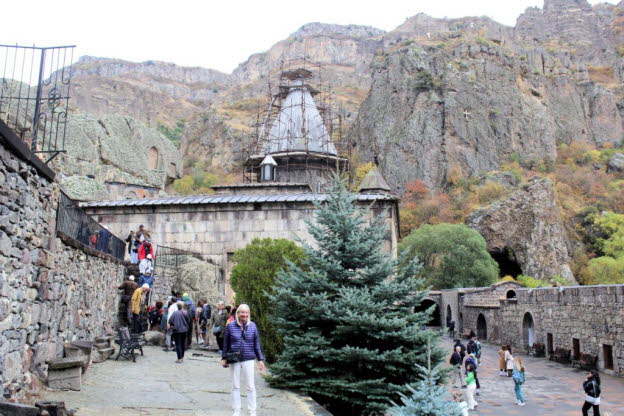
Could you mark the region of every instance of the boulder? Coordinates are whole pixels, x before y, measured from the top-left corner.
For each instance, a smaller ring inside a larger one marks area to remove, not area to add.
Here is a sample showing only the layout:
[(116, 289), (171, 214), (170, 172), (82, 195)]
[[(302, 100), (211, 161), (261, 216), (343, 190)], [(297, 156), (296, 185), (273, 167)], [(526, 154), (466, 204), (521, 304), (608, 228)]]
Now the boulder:
[(467, 225), (476, 230), (485, 238), (490, 253), (503, 253), (512, 256), (524, 274), (547, 280), (556, 275), (562, 276), (572, 283), (576, 283), (568, 263), (570, 259), (568, 238), (559, 211), (556, 192), (552, 182), (546, 178), (534, 177), (528, 184), (504, 199), (498, 201), (487, 207), (473, 212), (467, 218)]
[(618, 173), (624, 172), (624, 154), (620, 153), (616, 153), (608, 160), (607, 167), (607, 172), (620, 172)]
[(160, 346), (164, 345), (165, 343), (165, 334), (162, 333), (157, 331), (147, 331), (144, 333), (147, 344), (147, 345)]

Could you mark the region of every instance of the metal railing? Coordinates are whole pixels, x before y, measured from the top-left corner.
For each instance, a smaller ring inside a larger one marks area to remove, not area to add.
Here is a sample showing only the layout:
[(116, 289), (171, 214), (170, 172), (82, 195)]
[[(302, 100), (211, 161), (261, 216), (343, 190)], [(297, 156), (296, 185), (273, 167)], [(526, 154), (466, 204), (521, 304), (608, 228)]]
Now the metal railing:
[(121, 261), (125, 258), (126, 243), (111, 233), (82, 210), (77, 203), (61, 192), (57, 210), (57, 215), (56, 230), (77, 241), (83, 245), (112, 256)]
[(41, 154), (43, 160), (47, 163), (60, 153), (65, 151), (65, 141), (71, 77), (71, 68), (74, 46), (45, 47), (9, 45), (0, 45), (0, 117), (25, 143), (29, 144), (32, 151)]
[(154, 264), (154, 268), (159, 267), (177, 267), (183, 264), (191, 257), (202, 259), (202, 257), (200, 253), (164, 246), (157, 246), (155, 259)]

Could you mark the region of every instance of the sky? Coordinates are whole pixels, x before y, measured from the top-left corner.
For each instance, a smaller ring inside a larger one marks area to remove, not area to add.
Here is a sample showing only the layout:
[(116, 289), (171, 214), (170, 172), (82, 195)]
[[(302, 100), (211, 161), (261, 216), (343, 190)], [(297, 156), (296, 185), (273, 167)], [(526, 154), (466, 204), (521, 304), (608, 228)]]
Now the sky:
[[(488, 16), (501, 23), (513, 26), (518, 16), (528, 7), (542, 7), (543, 0), (359, 0), (311, 0), (305, 1), (265, 0), (149, 0), (61, 0), (51, 1), (29, 0), (4, 0), (2, 7), (3, 21), (0, 27), (0, 43), (43, 46), (76, 45), (75, 58), (82, 55), (116, 58), (134, 61), (156, 60), (170, 62), (184, 66), (199, 66), (229, 73), (252, 54), (265, 51), (306, 23), (314, 22), (367, 25), (390, 31), (415, 14), (423, 12), (434, 17)], [(605, 1), (590, 0), (591, 5)], [(608, 0), (615, 4), (618, 0)]]

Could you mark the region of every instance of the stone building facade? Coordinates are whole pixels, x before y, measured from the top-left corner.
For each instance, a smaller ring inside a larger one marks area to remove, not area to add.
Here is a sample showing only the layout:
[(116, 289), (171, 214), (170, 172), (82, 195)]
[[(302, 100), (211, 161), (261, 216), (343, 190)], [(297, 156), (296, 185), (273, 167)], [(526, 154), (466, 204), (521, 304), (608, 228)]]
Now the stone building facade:
[(461, 335), (473, 331), (481, 339), (497, 344), (510, 344), (524, 351), (535, 341), (545, 344), (547, 352), (559, 347), (571, 350), (573, 357), (583, 353), (598, 355), (598, 366), (600, 370), (611, 374), (624, 375), (624, 285), (577, 286), (528, 289), (517, 283), (509, 281), (495, 284), (489, 287), (445, 290), (430, 293), (429, 301), (436, 304), (443, 324), (451, 320), (455, 321), (455, 326)]
[(47, 360), (62, 357), (63, 344), (68, 341), (88, 339), (111, 332), (115, 322), (117, 287), (123, 278), (124, 266), (112, 257), (81, 246), (76, 240), (58, 238), (55, 227), (57, 207), (60, 191), (53, 172), (35, 156), (5, 124), (0, 121), (0, 377), (5, 396), (19, 397), (29, 392), (36, 392), (47, 375)]

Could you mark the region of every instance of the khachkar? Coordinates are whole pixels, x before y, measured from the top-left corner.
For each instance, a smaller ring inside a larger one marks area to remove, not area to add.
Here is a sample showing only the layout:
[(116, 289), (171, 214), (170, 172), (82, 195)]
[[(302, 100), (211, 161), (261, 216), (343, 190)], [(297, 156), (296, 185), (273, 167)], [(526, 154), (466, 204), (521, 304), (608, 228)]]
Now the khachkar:
[[(340, 114), (332, 113), (331, 98), (331, 88), (327, 89), (320, 82), (321, 67), (312, 65), (310, 70), (303, 67), (281, 71), (279, 82), (279, 91), (272, 95), (266, 112), (261, 116), (250, 153), (245, 163), (245, 182), (282, 182), (308, 184), (313, 192), (323, 192), (331, 181), (335, 173), (345, 172), (350, 167), (345, 152), (339, 152), (332, 136), (342, 143), (341, 137), (336, 124), (340, 125)], [(319, 99), (320, 106), (315, 97)]]

